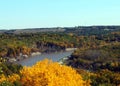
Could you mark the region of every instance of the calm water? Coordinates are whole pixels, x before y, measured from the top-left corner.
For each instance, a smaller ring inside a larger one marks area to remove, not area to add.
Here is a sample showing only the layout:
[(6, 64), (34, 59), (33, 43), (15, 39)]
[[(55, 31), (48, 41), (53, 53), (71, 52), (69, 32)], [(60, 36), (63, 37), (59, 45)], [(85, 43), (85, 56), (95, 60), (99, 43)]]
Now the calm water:
[(46, 58), (51, 59), (53, 61), (58, 61), (62, 58), (68, 56), (70, 56), (71, 55), (73, 51), (66, 51), (64, 52), (60, 52), (47, 54), (43, 54), (36, 56), (25, 59), (21, 61), (17, 62), (18, 63), (24, 66), (31, 66), (37, 62), (38, 61), (42, 60)]

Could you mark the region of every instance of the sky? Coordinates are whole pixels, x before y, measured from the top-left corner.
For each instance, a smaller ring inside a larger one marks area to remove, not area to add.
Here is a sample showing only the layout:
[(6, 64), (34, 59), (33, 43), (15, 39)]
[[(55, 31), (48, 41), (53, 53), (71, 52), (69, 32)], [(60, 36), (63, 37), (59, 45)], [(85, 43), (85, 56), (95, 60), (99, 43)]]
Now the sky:
[(101, 25), (120, 25), (120, 0), (0, 0), (0, 29), (16, 29), (33, 28), (52, 27), (67, 27), (82, 26)]

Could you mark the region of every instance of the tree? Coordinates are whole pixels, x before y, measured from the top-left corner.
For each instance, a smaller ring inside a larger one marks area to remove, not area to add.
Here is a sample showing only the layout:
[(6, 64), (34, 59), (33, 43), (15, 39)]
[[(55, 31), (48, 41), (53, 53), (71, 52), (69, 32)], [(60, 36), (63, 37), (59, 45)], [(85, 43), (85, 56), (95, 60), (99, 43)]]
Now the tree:
[(35, 64), (34, 66), (30, 67), (24, 67), (22, 71), (21, 69), (21, 76), (22, 74), (21, 81), (24, 86), (89, 86), (89, 82), (84, 81), (81, 76), (82, 75), (79, 75), (76, 71), (69, 67), (63, 65), (59, 65), (57, 62), (53, 62), (46, 59), (46, 60), (41, 61)]

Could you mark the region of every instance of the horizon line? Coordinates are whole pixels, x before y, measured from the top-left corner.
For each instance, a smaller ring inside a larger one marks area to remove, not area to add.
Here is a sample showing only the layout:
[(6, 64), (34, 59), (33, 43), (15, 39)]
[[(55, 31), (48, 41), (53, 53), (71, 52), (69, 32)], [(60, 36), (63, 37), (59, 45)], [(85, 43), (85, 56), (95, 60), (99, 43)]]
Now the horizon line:
[(18, 29), (16, 30), (27, 29), (38, 29), (42, 28), (40, 29), (45, 28), (43, 29), (48, 28), (67, 28), (80, 27), (92, 27), (99, 26), (97, 27), (101, 26), (105, 26), (103, 27), (108, 26), (120, 26), (120, 25), (80, 25), (76, 26), (53, 26), (49, 27), (51, 26), (45, 27), (34, 27), (22, 28), (11, 28), (7, 29), (3, 28), (5, 29), (0, 29), (1, 30), (14, 30)]

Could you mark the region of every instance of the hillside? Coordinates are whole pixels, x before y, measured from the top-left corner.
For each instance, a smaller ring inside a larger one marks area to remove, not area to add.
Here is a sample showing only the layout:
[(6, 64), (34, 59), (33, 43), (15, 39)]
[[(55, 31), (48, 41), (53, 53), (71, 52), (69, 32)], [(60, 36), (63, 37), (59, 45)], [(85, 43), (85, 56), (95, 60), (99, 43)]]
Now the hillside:
[[(93, 86), (119, 86), (120, 84), (120, 30), (119, 26), (92, 26), (90, 27), (74, 27), (64, 28), (65, 31), (60, 32), (58, 31), (49, 31), (42, 33), (44, 32), (31, 33), (33, 30), (29, 33), (29, 29), (26, 29), (28, 32), (20, 32), (16, 34), (16, 30), (11, 30), (11, 32), (6, 32), (6, 29), (3, 34), (2, 32), (0, 35), (0, 82), (1, 80), (0, 85), (4, 84), (2, 83), (8, 84), (12, 86), (19, 86), (22, 84), (26, 84), (29, 86), (27, 82), (23, 82), (27, 79), (29, 79), (30, 83), (34, 83), (33, 82), (38, 84), (39, 81), (44, 84), (45, 81), (45, 86), (48, 79), (48, 78), (53, 77), (58, 80), (66, 80), (67, 77), (71, 80), (68, 83), (72, 84), (71, 78), (72, 74), (68, 74), (71, 73), (67, 71), (66, 74), (64, 71), (66, 77), (64, 78), (58, 77), (54, 76), (54, 74), (50, 76), (44, 76), (40, 78), (39, 75), (42, 76), (39, 68), (43, 67), (45, 66), (44, 61), (42, 62), (40, 67), (36, 66), (25, 68), (27, 67), (22, 67), (21, 65), (15, 64), (10, 62), (9, 59), (13, 58), (17, 60), (22, 60), (20, 59), (24, 57), (22, 56), (31, 56), (31, 54), (36, 52), (47, 53), (53, 52), (64, 51), (68, 48), (75, 48), (78, 50), (75, 50), (73, 54), (69, 57), (66, 58), (68, 59), (63, 60), (63, 64), (59, 66), (60, 67), (66, 64), (65, 68), (69, 66), (72, 67), (73, 72), (74, 71), (78, 71), (74, 73), (76, 74), (80, 74), (81, 80), (80, 78), (80, 83), (85, 81), (87, 85), (86, 86), (89, 84)], [(66, 72), (66, 69), (59, 68), (61, 69), (58, 70), (54, 68), (58, 68), (58, 67), (58, 63), (53, 63), (52, 68), (48, 70), (45, 68), (46, 69), (45, 73), (50, 74), (48, 73), (52, 73), (56, 72), (57, 76), (62, 76), (61, 71), (64, 69)], [(30, 72), (29, 74), (29, 78), (28, 76), (23, 77), (21, 76), (26, 75), (27, 70), (32, 71), (35, 73)], [(60, 83), (61, 84), (68, 84), (63, 81), (56, 83), (56, 84)], [(14, 78), (12, 82), (10, 81), (12, 76), (12, 78)], [(22, 73), (26, 73), (25, 74), (21, 74), (21, 70), (23, 71)], [(76, 83), (77, 80), (75, 78), (74, 82)], [(39, 29), (33, 29), (37, 31)], [(35, 76), (37, 75), (34, 74), (38, 74), (36, 78)], [(38, 71), (34, 71), (34, 69), (36, 70)], [(53, 78), (52, 81), (50, 80), (52, 82), (53, 82)], [(38, 80), (38, 82), (35, 81)], [(33, 77), (35, 78), (30, 78)]]
[(97, 35), (109, 33), (115, 31), (120, 31), (120, 26), (78, 26), (76, 27), (60, 27), (46, 28), (35, 28), (21, 29), (6, 30), (0, 30), (0, 33), (13, 34), (28, 33), (36, 33), (51, 32), (59, 32), (68, 33), (72, 33), (80, 35)]

